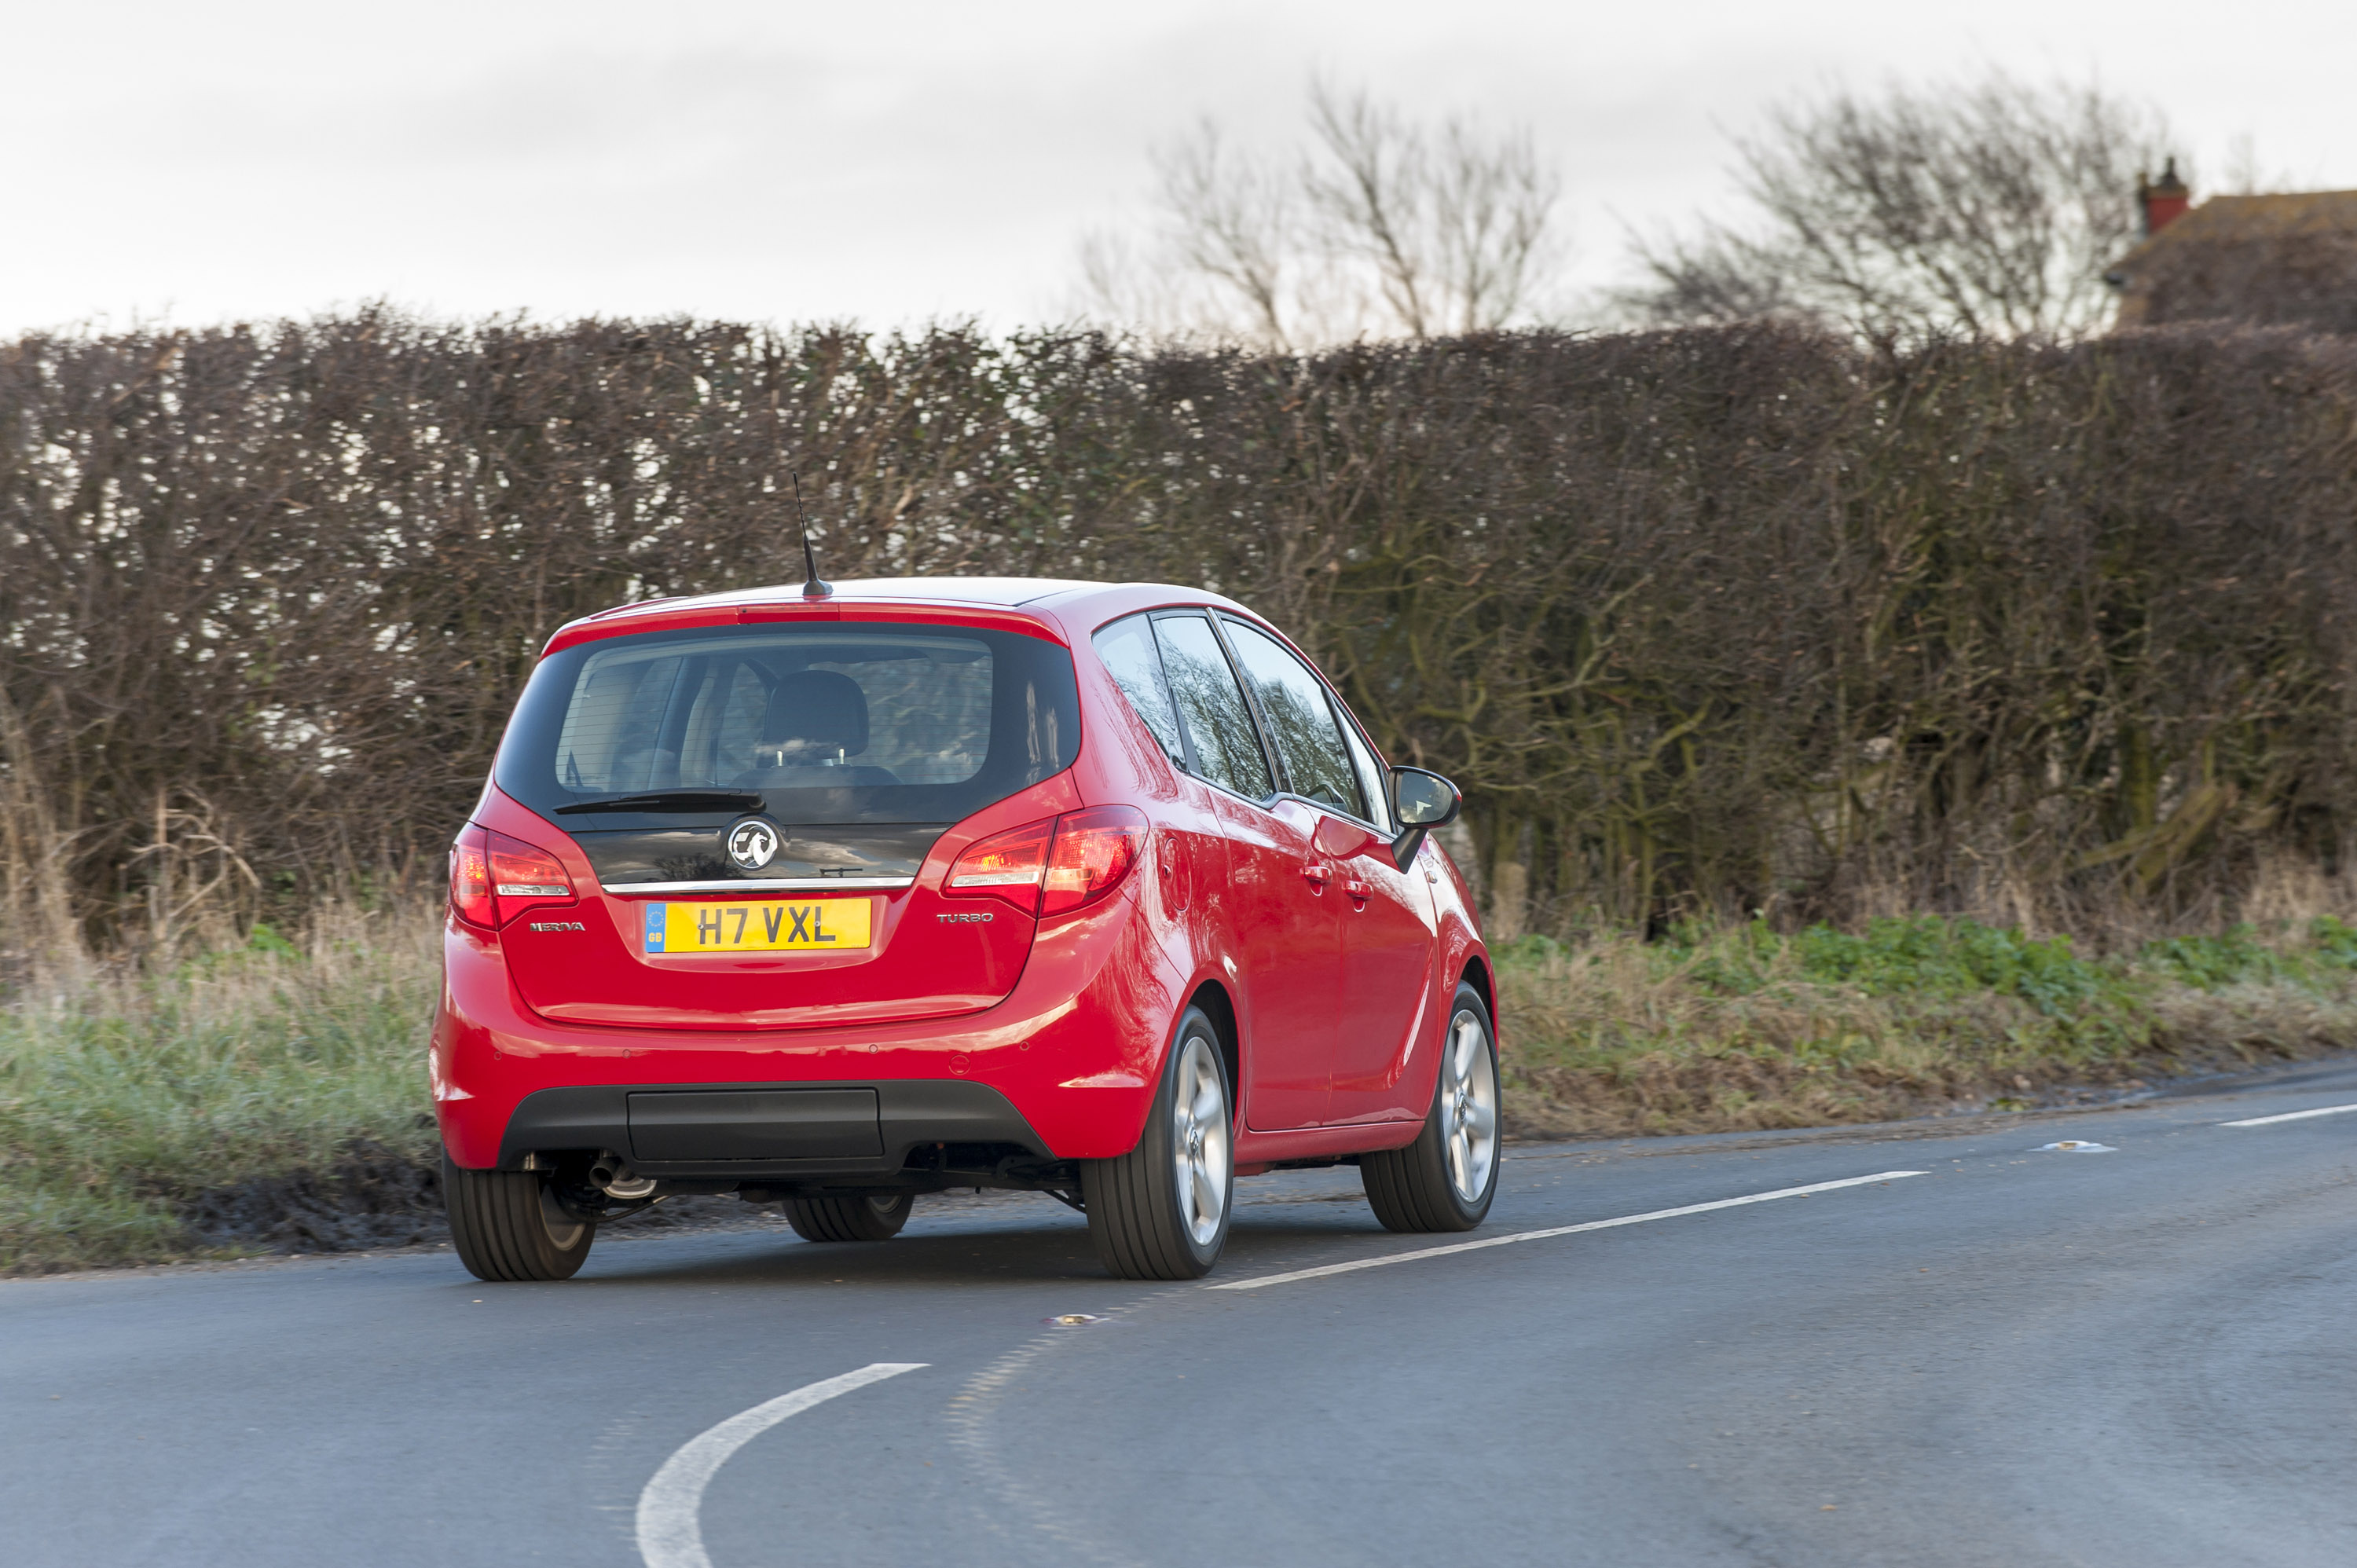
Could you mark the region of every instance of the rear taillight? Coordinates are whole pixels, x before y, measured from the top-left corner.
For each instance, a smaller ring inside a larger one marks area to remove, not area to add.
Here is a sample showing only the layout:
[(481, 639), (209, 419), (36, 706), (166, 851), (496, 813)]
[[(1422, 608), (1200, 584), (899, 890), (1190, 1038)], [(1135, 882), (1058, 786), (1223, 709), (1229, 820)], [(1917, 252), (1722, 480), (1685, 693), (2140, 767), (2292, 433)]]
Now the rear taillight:
[(978, 841), (958, 857), (944, 883), (944, 893), (953, 897), (991, 897), (1003, 899), (1028, 914), (1053, 916), (1086, 907), (1114, 891), (1133, 869), (1143, 851), (1147, 827), (1143, 812), (1126, 806), (1109, 806), (1036, 822)]
[(501, 902), (502, 916), (511, 912), (508, 901), (525, 903), (572, 899), (575, 891), (561, 864), (550, 854), (526, 843), (494, 832), (490, 834), (490, 857), (492, 891)]
[(1046, 918), (1084, 907), (1114, 892), (1133, 868), (1143, 852), (1148, 824), (1143, 811), (1127, 806), (1105, 806), (1060, 818), (1045, 875), (1040, 912)]
[(978, 841), (964, 851), (953, 864), (943, 890), (952, 897), (996, 897), (1032, 915), (1038, 913), (1039, 891), (1047, 865), (1049, 849), (1056, 824), (1052, 819), (1035, 822)]
[(459, 918), (472, 925), (492, 929), (530, 906), (573, 901), (576, 893), (567, 873), (553, 854), (525, 842), (470, 824), (459, 834), (451, 853), (451, 905)]
[(495, 923), (489, 869), (489, 832), (471, 823), (462, 830), (453, 845), (450, 856), (450, 903), (455, 916), (468, 924), (490, 929)]

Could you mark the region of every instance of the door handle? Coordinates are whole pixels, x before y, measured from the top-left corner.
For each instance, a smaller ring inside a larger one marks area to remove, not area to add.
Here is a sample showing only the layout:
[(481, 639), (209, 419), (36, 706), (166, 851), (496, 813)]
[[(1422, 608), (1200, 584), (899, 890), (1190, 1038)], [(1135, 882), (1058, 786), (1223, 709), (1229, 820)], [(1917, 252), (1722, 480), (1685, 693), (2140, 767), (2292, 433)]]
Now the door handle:
[(1317, 890), (1322, 892), (1329, 877), (1329, 869), (1321, 863), (1311, 862), (1304, 865), (1301, 869), (1304, 879)]
[(1343, 890), (1357, 905), (1363, 907), (1371, 896), (1372, 885), (1362, 880), (1351, 879), (1343, 882)]

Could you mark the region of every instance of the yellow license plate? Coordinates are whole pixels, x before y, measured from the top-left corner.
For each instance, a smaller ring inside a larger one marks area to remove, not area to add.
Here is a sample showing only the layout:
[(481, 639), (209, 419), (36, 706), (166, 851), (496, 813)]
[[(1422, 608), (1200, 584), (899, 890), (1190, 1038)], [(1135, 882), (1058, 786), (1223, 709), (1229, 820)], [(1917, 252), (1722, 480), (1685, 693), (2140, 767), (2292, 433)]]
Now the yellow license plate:
[(799, 950), (838, 951), (866, 949), (870, 945), (872, 901), (866, 898), (833, 898), (801, 901), (746, 901), (646, 904), (643, 908), (643, 950), (650, 954), (732, 953)]

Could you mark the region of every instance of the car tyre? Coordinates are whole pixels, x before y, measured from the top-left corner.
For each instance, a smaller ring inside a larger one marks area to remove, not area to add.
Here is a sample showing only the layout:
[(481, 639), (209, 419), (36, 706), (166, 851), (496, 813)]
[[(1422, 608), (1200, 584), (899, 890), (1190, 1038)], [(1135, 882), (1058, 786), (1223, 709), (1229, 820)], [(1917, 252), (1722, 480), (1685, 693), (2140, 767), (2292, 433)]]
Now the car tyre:
[(565, 1213), (545, 1176), (531, 1172), (478, 1171), (457, 1166), (445, 1152), (442, 1167), (442, 1192), (454, 1245), (461, 1262), (478, 1278), (493, 1283), (564, 1280), (577, 1273), (591, 1249), (597, 1226)]
[(1104, 1267), (1118, 1278), (1182, 1280), (1202, 1277), (1214, 1265), (1224, 1246), (1230, 1226), (1233, 1182), (1233, 1102), (1216, 1027), (1200, 1009), (1190, 1007), (1181, 1021), (1159, 1089), (1135, 1149), (1119, 1158), (1080, 1161), (1083, 1201), (1092, 1240)]
[(881, 1241), (898, 1235), (913, 1210), (913, 1195), (904, 1194), (894, 1197), (830, 1197), (789, 1198), (783, 1201), (785, 1215), (795, 1232), (805, 1240), (818, 1242)]
[(1469, 1230), (1483, 1222), (1493, 1199), (1500, 1165), (1499, 1080), (1493, 1027), (1487, 1004), (1474, 986), (1460, 983), (1454, 999), (1430, 1111), (1417, 1140), (1404, 1148), (1361, 1155), (1359, 1166), (1366, 1197), (1378, 1219), (1388, 1230), (1405, 1233)]

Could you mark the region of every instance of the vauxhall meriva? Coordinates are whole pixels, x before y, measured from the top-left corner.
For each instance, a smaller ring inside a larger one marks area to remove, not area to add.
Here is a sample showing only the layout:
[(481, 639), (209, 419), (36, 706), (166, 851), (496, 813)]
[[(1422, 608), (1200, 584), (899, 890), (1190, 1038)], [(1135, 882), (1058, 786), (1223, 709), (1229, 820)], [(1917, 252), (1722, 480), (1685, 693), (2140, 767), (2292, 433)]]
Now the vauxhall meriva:
[(1332, 688), (1287, 640), (1235, 602), (1177, 587), (1034, 580), (900, 579), (647, 602), (579, 619), (554, 635), (520, 702), (479, 803), (455, 845), (431, 1081), (446, 1149), (445, 1192), (459, 1257), (485, 1280), (555, 1280), (579, 1269), (597, 1226), (675, 1193), (726, 1194), (778, 1204), (810, 1240), (885, 1240), (899, 1230), (917, 1195), (966, 1186), (1043, 1190), (1083, 1209), (1104, 1265), (1129, 1278), (1194, 1278), (1213, 1265), (1227, 1238), (1233, 1178), (1283, 1167), (1356, 1163), (1374, 1214), (1394, 1230), (1462, 1230), (1483, 1219), (1498, 1176), (1498, 1087), (1491, 972), (1463, 880), (1427, 832), (1456, 816), (1458, 792), (1437, 774), (1385, 765)]

